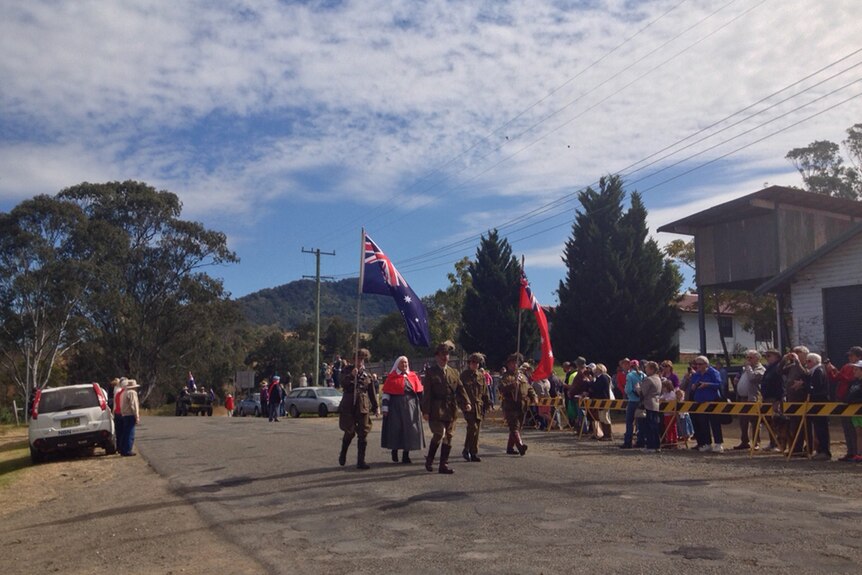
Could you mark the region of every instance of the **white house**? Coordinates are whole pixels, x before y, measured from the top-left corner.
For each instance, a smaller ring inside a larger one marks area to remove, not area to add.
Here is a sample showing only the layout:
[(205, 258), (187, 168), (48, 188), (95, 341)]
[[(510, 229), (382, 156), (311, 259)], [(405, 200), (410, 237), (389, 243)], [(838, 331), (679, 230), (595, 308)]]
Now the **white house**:
[[(723, 354), (720, 335), (723, 331), (728, 351), (732, 354), (742, 352), (747, 349), (757, 349), (758, 345), (753, 331), (749, 332), (743, 329), (742, 322), (739, 318), (731, 313), (721, 314), (717, 319), (713, 313), (707, 313), (705, 319), (707, 354)], [(700, 353), (700, 339), (698, 323), (698, 294), (685, 294), (678, 305), (683, 323), (683, 327), (677, 332), (677, 341), (681, 355), (696, 355)], [(760, 343), (759, 347), (764, 349), (769, 346)]]
[(843, 363), (847, 349), (852, 346), (862, 345), (862, 224), (858, 224), (758, 288), (756, 293), (763, 293), (789, 290), (792, 319), (792, 340), (806, 346), (811, 350), (831, 359), (837, 363)]

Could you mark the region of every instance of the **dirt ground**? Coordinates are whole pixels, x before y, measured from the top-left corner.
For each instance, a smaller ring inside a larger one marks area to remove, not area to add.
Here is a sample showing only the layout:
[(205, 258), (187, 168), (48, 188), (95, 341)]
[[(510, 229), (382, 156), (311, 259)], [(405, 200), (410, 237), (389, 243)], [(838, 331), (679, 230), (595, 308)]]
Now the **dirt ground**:
[[(94, 457), (61, 459), (15, 471), (13, 477), (0, 488), (0, 546), (3, 550), (3, 571), (5, 575), (41, 573), (86, 574), (118, 573), (203, 575), (230, 566), (229, 572), (238, 574), (265, 573), (265, 569), (216, 532), (209, 529), (190, 503), (171, 492), (166, 481), (153, 471), (142, 457), (103, 456), (99, 449)], [(0, 452), (14, 448), (26, 439), (26, 428), (0, 438)]]

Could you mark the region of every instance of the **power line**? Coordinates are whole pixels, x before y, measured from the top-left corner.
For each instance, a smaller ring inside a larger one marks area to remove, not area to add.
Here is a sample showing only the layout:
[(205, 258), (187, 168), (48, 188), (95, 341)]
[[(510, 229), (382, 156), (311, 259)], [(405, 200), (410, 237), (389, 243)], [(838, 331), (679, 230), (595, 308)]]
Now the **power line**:
[[(652, 177), (682, 163), (738, 138), (812, 104), (822, 100), (861, 81), (861, 77), (795, 108), (708, 148), (632, 182), (630, 184), (636, 183)], [(713, 163), (776, 135), (848, 102), (861, 95), (857, 94), (840, 102), (780, 129), (754, 141), (748, 143), (720, 156), (640, 191), (644, 193)], [(448, 253), (459, 246), (475, 242), (482, 234), (463, 239), (431, 252), (427, 252), (402, 261), (401, 268), (408, 271), (419, 271), (454, 263), (454, 261), (448, 261), (441, 264), (434, 264), (422, 267), (417, 267), (423, 264), (440, 259), (441, 255), (448, 257)], [(526, 218), (520, 217), (516, 218), (496, 228), (500, 230), (529, 219), (540, 213), (544, 213), (557, 206), (572, 200), (579, 190), (552, 201), (529, 212), (530, 216)], [(775, 92), (766, 98), (780, 93), (804, 80), (809, 78), (861, 51), (861, 48), (851, 53), (814, 73)], [(528, 228), (561, 216), (566, 214), (555, 214), (547, 218), (543, 218), (525, 226), (511, 230), (508, 234), (513, 234)], [(570, 218), (563, 223), (544, 229), (525, 237), (519, 238), (514, 241), (527, 239), (566, 225), (570, 225), (574, 220)], [(785, 102), (859, 65), (855, 64), (845, 69), (781, 102)], [(763, 98), (756, 103), (748, 106), (711, 125), (716, 125), (763, 101)], [(749, 119), (774, 107), (774, 105), (746, 118)], [(668, 158), (691, 145), (666, 155), (662, 159)], [(682, 139), (678, 143), (690, 139), (692, 134)], [(630, 165), (638, 165), (642, 160)], [(674, 144), (663, 149), (672, 148)]]
[[(574, 199), (578, 192), (575, 191), (534, 209), (508, 221), (496, 228), (499, 230), (503, 230), (511, 226), (530, 219)], [(482, 234), (471, 236), (438, 249), (402, 260), (402, 264), (419, 263), (428, 256), (438, 257), (441, 252), (458, 246), (475, 242)], [(816, 99), (793, 109), (786, 113), (735, 136), (705, 150), (707, 151), (733, 140), (755, 129), (763, 126), (837, 92), (859, 81), (855, 80)], [(712, 124), (714, 126), (736, 116), (741, 112), (773, 96), (782, 92), (804, 80), (810, 78), (812, 73), (804, 78), (795, 82), (748, 106)], [(799, 92), (790, 98), (787, 98), (778, 103), (783, 103), (838, 76), (860, 65), (857, 63), (829, 77), (806, 89)], [(699, 153), (672, 164), (635, 181), (630, 183), (635, 183), (656, 175), (682, 162), (697, 156)], [(846, 56), (818, 70), (814, 75), (827, 69), (855, 54), (859, 53), (862, 49), (858, 49)], [(651, 165), (668, 158), (695, 144), (691, 144), (685, 147), (665, 155), (652, 162)], [(694, 134), (685, 137), (670, 146), (663, 148), (665, 150), (675, 147), (678, 143), (689, 140), (692, 136), (704, 130), (700, 130)], [(616, 172), (623, 174), (631, 167), (638, 165), (644, 160), (640, 160)], [(748, 120), (775, 107), (773, 105), (747, 117)], [(699, 143), (724, 131), (724, 130), (714, 133), (695, 143)], [(631, 175), (644, 168), (640, 168), (625, 175)], [(661, 152), (657, 152), (646, 157), (651, 158)], [(539, 221), (545, 221), (551, 218), (547, 218)], [(589, 185), (596, 185), (596, 181)]]
[[(516, 119), (543, 101), (630, 41), (632, 39), (657, 22), (684, 3), (680, 2), (644, 27), (636, 33), (606, 54), (569, 79), (562, 85), (556, 88), (550, 93), (502, 125), (447, 162), (435, 169), (405, 190), (393, 193), (390, 198), (395, 198), (412, 189), (421, 181), (429, 177), (473, 149), (483, 142), (489, 141), (490, 137), (512, 123)], [(612, 74), (596, 87), (551, 113), (507, 141), (512, 142), (558, 114), (598, 88), (617, 78), (638, 63), (657, 52), (686, 33), (707, 21), (738, 0), (731, 0), (712, 12), (634, 62)], [(556, 131), (554, 130), (485, 170), (463, 183), (461, 187), (483, 175), (493, 168), (517, 155)], [(761, 0), (758, 4), (739, 15), (727, 23), (692, 45), (678, 53), (675, 57), (686, 51), (704, 39), (709, 37), (754, 9), (768, 0)], [(396, 209), (396, 204), (378, 211), (369, 219), (363, 221), (366, 226), (369, 221), (378, 220)], [(428, 205), (431, 200), (427, 200), (419, 203), (403, 213), (411, 213)], [(419, 190), (419, 194), (427, 192), (439, 187), (440, 183), (435, 182)], [(496, 146), (489, 152), (477, 159), (483, 160), (493, 153), (500, 150), (503, 146)], [(456, 176), (470, 167), (465, 166), (451, 175)], [(656, 67), (639, 77), (636, 81), (642, 78), (659, 67)], [(350, 222), (358, 221), (354, 216)]]

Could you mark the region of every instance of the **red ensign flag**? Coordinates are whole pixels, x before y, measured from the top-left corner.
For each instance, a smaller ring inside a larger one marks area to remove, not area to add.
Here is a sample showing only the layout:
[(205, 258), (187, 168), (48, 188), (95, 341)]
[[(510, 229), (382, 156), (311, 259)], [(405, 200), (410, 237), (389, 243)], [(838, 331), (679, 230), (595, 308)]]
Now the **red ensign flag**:
[(532, 374), (533, 381), (548, 378), (553, 371), (554, 359), (549, 333), (547, 320), (544, 311), (536, 299), (532, 292), (526, 277), (522, 272), (521, 280), (520, 299), (520, 309), (533, 309), (533, 311), (540, 331), (542, 356), (538, 365)]

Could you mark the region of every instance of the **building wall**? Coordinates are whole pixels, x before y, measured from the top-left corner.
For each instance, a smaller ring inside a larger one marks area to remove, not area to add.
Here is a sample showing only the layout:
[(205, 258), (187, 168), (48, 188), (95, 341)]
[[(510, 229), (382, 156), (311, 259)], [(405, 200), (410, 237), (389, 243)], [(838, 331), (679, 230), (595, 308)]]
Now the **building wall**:
[(862, 234), (859, 234), (818, 261), (810, 265), (798, 273), (791, 284), (791, 304), (793, 312), (793, 342), (797, 345), (806, 345), (812, 352), (825, 353), (825, 332), (823, 320), (824, 311), (822, 289), (827, 288), (862, 284)]
[[(678, 333), (680, 354), (700, 354), (700, 340), (698, 324), (698, 313), (682, 312), (683, 327)], [(733, 322), (733, 331), (734, 337), (726, 339), (728, 351), (732, 354), (737, 344), (743, 349), (754, 349), (756, 345), (754, 333), (743, 330), (741, 321), (734, 317)], [(717, 321), (713, 315), (707, 314), (705, 320), (705, 324), (707, 339), (707, 354), (723, 354)]]

